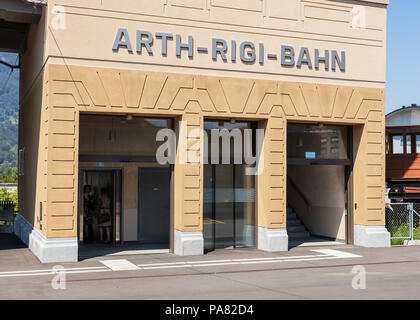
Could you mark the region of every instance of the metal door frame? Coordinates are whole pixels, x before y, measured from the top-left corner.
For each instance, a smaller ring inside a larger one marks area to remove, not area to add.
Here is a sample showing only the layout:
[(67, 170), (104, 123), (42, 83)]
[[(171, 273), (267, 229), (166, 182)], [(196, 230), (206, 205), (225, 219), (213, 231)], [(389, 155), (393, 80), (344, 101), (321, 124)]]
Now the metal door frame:
[[(254, 188), (255, 192), (254, 209), (254, 221), (255, 225), (254, 240), (255, 245), (254, 248), (258, 248), (258, 196), (258, 181), (257, 176), (254, 176)], [(219, 165), (223, 165), (222, 160), (222, 156), (223, 155), (219, 154), (219, 164), (213, 164), (209, 163), (205, 165), (212, 166), (212, 183), (211, 187), (213, 191), (212, 194), (212, 219), (215, 220), (216, 210), (215, 211), (216, 197), (216, 191), (215, 182), (216, 184), (215, 173), (216, 173), (215, 166)], [(255, 135), (256, 129), (260, 128), (261, 124), (267, 120), (253, 120), (241, 118), (237, 122), (243, 122), (248, 123), (253, 131), (253, 135), (252, 140), (253, 143), (252, 148), (252, 152), (255, 156), (256, 152), (256, 140)], [(233, 247), (236, 248), (236, 195), (237, 194), (233, 193), (234, 200), (233, 205)], [(233, 189), (234, 189), (236, 178), (236, 170), (234, 162), (234, 158), (231, 158), (228, 165), (233, 166)], [(213, 235), (212, 248), (210, 251), (216, 250), (216, 225), (215, 223), (212, 232)], [(229, 122), (229, 119), (223, 118), (210, 118), (204, 118), (203, 124), (207, 121), (218, 121)], [(202, 217), (204, 221), (204, 202), (203, 200)], [(204, 186), (204, 179), (201, 185)], [(203, 173), (205, 166), (203, 164)], [(203, 226), (203, 233), (204, 231), (204, 224)], [(203, 174), (203, 180), (204, 178), (204, 172)]]
[[(122, 244), (123, 234), (123, 226), (124, 188), (124, 169), (120, 167), (83, 167), (79, 168), (78, 205), (78, 217), (77, 221), (78, 235), (78, 241), (79, 245), (84, 245), (83, 232), (83, 213), (82, 202), (81, 200), (83, 196), (83, 186), (80, 185), (83, 180), (83, 174), (87, 172), (112, 172), (114, 175), (114, 212), (113, 231), (114, 239), (113, 243), (118, 244)], [(116, 176), (116, 172), (120, 172), (121, 181), (120, 192), (121, 196), (120, 207), (120, 211), (118, 215), (116, 208)], [(117, 232), (118, 228), (119, 230), (118, 234)]]
[(354, 175), (353, 171), (354, 167), (354, 151), (353, 149), (354, 145), (353, 141), (354, 137), (353, 130), (354, 132), (354, 127), (349, 125), (348, 130), (347, 138), (348, 150), (348, 157), (351, 161), (350, 165), (345, 167), (345, 175), (346, 207), (345, 206), (346, 214), (345, 224), (346, 234), (346, 244), (350, 245), (354, 245), (354, 210), (356, 205), (354, 201)]
[[(206, 164), (212, 167), (212, 211), (211, 216), (213, 221), (217, 220), (216, 217), (216, 184), (216, 166), (219, 164)], [(236, 194), (237, 193), (233, 192), (233, 248), (238, 248), (236, 242)], [(212, 245), (210, 251), (216, 250), (216, 228), (217, 224), (214, 223), (212, 233)], [(233, 185), (232, 187), (234, 191), (236, 188), (236, 164), (225, 164), (233, 167), (232, 173), (233, 175)], [(257, 209), (254, 205), (254, 218), (255, 224), (256, 230), (257, 228)], [(257, 235), (257, 229), (254, 234), (254, 241), (255, 245), (254, 248), (258, 246), (257, 239), (258, 239)], [(256, 195), (257, 185), (257, 180), (254, 176), (254, 189)], [(223, 165), (222, 163), (218, 165)]]

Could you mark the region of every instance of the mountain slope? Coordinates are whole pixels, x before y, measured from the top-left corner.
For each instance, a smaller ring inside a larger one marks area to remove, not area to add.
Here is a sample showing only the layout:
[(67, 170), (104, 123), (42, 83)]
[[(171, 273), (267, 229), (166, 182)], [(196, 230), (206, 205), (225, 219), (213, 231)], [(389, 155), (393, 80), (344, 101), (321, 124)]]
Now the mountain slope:
[[(16, 167), (17, 157), (18, 125), (18, 110), (19, 88), (19, 70), (14, 70), (10, 75), (10, 68), (0, 64), (0, 173), (7, 171), (13, 167)], [(14, 65), (17, 57), (15, 54), (4, 53), (0, 53), (0, 59)]]

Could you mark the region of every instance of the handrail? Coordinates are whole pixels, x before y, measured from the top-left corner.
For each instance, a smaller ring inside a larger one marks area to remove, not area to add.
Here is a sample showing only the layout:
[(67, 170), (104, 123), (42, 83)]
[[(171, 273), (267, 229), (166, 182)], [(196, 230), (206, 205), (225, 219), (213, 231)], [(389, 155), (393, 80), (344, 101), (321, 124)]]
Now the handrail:
[(312, 207), (309, 201), (302, 191), (299, 188), (293, 180), (292, 180), (289, 175), (287, 178), (288, 181), (293, 187), (297, 192), (300, 197), (302, 198), (308, 209), (308, 213), (311, 213), (311, 209)]

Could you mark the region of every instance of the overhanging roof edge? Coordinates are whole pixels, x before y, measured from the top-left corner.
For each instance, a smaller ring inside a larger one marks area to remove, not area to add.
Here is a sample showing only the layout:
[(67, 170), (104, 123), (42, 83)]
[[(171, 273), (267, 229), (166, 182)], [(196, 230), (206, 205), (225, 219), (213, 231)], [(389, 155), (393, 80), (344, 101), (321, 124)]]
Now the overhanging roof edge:
[(29, 4), (42, 5), (46, 5), (48, 4), (48, 0), (22, 0), (22, 1), (27, 3)]

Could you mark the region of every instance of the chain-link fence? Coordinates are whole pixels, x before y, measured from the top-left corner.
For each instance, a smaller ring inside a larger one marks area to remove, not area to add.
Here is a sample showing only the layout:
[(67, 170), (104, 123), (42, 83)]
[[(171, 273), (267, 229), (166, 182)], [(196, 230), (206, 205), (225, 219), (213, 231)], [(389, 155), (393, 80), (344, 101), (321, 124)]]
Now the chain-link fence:
[(13, 231), (14, 217), (14, 205), (13, 201), (0, 201), (0, 233), (12, 233)]
[(15, 204), (13, 201), (6, 200), (4, 201), (0, 201), (0, 210), (10, 210), (14, 208)]
[(392, 203), (387, 206), (386, 211), (386, 226), (391, 235), (392, 244), (402, 244), (404, 240), (411, 240), (420, 239), (420, 216), (418, 212), (420, 212), (420, 203)]

